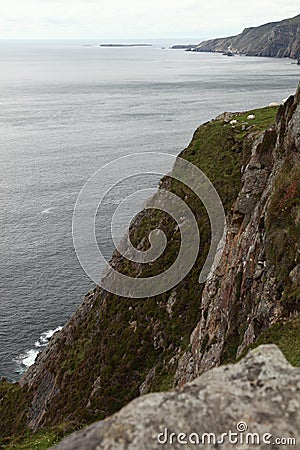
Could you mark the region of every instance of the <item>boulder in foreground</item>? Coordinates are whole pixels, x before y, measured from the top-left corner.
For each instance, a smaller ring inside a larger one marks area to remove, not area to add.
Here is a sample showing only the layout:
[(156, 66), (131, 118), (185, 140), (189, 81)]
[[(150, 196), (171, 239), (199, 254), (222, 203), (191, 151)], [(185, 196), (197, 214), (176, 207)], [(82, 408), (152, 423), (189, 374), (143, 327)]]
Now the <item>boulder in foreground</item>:
[(200, 445), (204, 449), (211, 449), (219, 446), (224, 449), (243, 448), (255, 448), (264, 449), (289, 447), (294, 449), (300, 440), (300, 368), (292, 368), (276, 345), (263, 345), (252, 351), (239, 363), (212, 369), (179, 390), (146, 395), (133, 401), (116, 414), (106, 420), (94, 424), (65, 438), (58, 446), (51, 448), (57, 450), (150, 450), (163, 448), (170, 449), (195, 448)]

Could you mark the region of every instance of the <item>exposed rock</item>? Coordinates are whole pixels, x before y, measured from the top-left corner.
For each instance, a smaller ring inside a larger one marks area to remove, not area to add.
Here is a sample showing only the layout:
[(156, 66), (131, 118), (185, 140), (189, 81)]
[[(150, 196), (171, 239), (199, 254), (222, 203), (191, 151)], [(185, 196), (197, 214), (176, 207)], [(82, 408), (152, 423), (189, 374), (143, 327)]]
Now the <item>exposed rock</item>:
[(295, 267), (294, 268), (290, 273), (289, 276), (293, 283), (296, 284), (300, 284), (300, 267), (299, 265)]
[[(225, 366), (209, 371), (177, 391), (147, 395), (133, 401), (118, 413), (104, 421), (96, 423), (81, 431), (77, 432), (66, 438), (52, 450), (147, 450), (160, 449), (167, 435), (170, 443), (170, 433), (177, 433), (172, 443), (163, 446), (168, 449), (181, 449), (183, 445), (177, 441), (179, 433), (186, 433), (180, 436), (178, 441), (197, 442), (195, 433), (201, 438), (206, 433), (215, 433), (217, 441), (221, 439), (221, 434), (230, 432), (237, 433), (233, 438), (243, 436), (244, 441), (252, 442), (252, 433), (256, 433), (256, 449), (283, 448), (278, 444), (272, 445), (277, 438), (294, 439), (299, 442), (300, 436), (300, 369), (290, 365), (276, 346), (271, 345), (260, 347), (251, 352), (240, 362), (234, 365)], [(206, 449), (216, 448), (213, 437), (209, 444), (207, 435), (201, 448)], [(235, 448), (226, 435), (222, 448), (227, 449)], [(196, 447), (190, 442), (185, 448)]]
[(236, 117), (242, 114), (241, 112), (224, 112), (217, 116), (214, 120), (222, 120), (227, 123), (229, 123), (233, 117)]
[(229, 50), (234, 54), (235, 53), (253, 56), (280, 57), (288, 57), (296, 59), (300, 58), (300, 14), (292, 19), (288, 19), (278, 22), (268, 23), (258, 27), (246, 28), (241, 34), (225, 38), (214, 39), (202, 42), (193, 50), (197, 52), (218, 52), (223, 53)]
[[(34, 365), (30, 366), (29, 368), (19, 381), (21, 387), (27, 387), (30, 391), (34, 393), (33, 399), (28, 420), (28, 427), (36, 432), (39, 424), (44, 421), (44, 417), (47, 413), (52, 401), (61, 391), (60, 383), (58, 381), (59, 373), (54, 371), (50, 364), (57, 359), (63, 345), (72, 345), (76, 328), (80, 322), (84, 320), (88, 315), (95, 298), (99, 292), (99, 288), (97, 287), (85, 295), (82, 303), (70, 320), (65, 326), (62, 332), (55, 333), (50, 340), (48, 347), (41, 353), (37, 357)], [(91, 388), (92, 392), (88, 398), (88, 404), (90, 403), (90, 399), (96, 390), (96, 386), (100, 383), (98, 377)]]
[(154, 366), (149, 372), (146, 377), (144, 381), (139, 388), (140, 395), (143, 395), (148, 394), (151, 388), (151, 384), (155, 376), (156, 372), (156, 367)]
[(175, 306), (176, 300), (176, 291), (173, 291), (168, 299), (166, 306), (167, 311), (170, 316), (172, 316), (172, 311), (174, 304)]
[(237, 357), (239, 357), (245, 348), (246, 348), (250, 345), (255, 341), (255, 334), (254, 323), (252, 322), (251, 321), (244, 335), (243, 340), (240, 346), (238, 347), (237, 352)]
[[(268, 254), (272, 239), (268, 230), (272, 228), (271, 222), (268, 218), (272, 200), (279, 173), (290, 158), (298, 169), (297, 177), (299, 181), (299, 168), (300, 118), (299, 89), (297, 95), (281, 106), (276, 129), (270, 128), (253, 141), (250, 159), (242, 176), (242, 187), (227, 224), (226, 240), (221, 260), (210, 279), (206, 284), (202, 296), (202, 317), (191, 335), (189, 348), (179, 362), (174, 383), (181, 385), (193, 379), (209, 369), (240, 355), (247, 346), (253, 343), (263, 330), (267, 329), (274, 323), (299, 313), (299, 290), (297, 291), (298, 301), (292, 305), (291, 309), (284, 304), (275, 271)], [(293, 251), (290, 262), (284, 262), (291, 265), (290, 279), (294, 281), (299, 270), (299, 248), (296, 242), (297, 251)], [(276, 201), (283, 204), (290, 198), (296, 197), (299, 182), (295, 181), (287, 190), (284, 198)], [(281, 240), (288, 239), (285, 228), (273, 233), (281, 233)], [(298, 219), (294, 212), (295, 226)], [(278, 252), (277, 246), (273, 251)]]

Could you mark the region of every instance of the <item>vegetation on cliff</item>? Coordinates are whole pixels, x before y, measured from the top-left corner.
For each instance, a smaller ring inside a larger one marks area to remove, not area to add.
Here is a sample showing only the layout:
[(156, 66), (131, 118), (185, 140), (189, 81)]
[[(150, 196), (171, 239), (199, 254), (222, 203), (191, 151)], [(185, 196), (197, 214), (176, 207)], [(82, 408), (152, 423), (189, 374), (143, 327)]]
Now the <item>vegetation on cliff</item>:
[[(285, 148), (288, 125), (296, 111), (295, 101), (291, 98), (285, 106), (265, 108), (234, 115), (234, 126), (224, 116), (200, 126), (196, 131), (190, 144), (180, 156), (197, 165), (212, 181), (222, 200), (229, 224), (228, 235), (236, 237), (225, 248), (226, 262), (216, 272), (214, 290), (205, 298), (209, 286), (198, 284), (198, 277), (208, 251), (210, 242), (210, 223), (204, 208), (199, 199), (185, 186), (168, 176), (162, 179), (161, 186), (180, 196), (189, 206), (197, 219), (201, 237), (201, 246), (195, 266), (182, 282), (170, 291), (155, 297), (144, 299), (121, 298), (96, 288), (85, 296), (83, 303), (61, 332), (54, 335), (47, 350), (43, 352), (18, 384), (1, 383), (0, 425), (2, 434), (0, 444), (4, 448), (45, 449), (66, 433), (114, 413), (135, 397), (148, 392), (165, 390), (172, 387), (176, 378), (178, 383), (195, 377), (198, 373), (223, 362), (234, 362), (247, 347), (262, 342), (276, 341), (291, 362), (298, 365), (299, 359), (291, 343), (292, 333), (299, 338), (299, 321), (297, 317), (297, 303), (300, 297), (298, 281), (290, 275), (298, 266), (299, 214), (299, 148)], [(132, 242), (144, 250), (149, 246), (147, 235), (158, 224), (168, 237), (168, 245), (162, 257), (145, 267), (130, 263), (117, 253), (112, 256), (114, 264), (120, 272), (134, 276), (152, 276), (172, 264), (180, 244), (180, 234), (173, 219), (161, 212), (145, 210), (138, 215), (130, 230)], [(244, 256), (258, 237), (264, 236), (265, 256), (258, 252), (249, 258), (243, 257), (244, 265), (235, 264), (234, 251), (239, 248)], [(199, 359), (198, 369), (190, 371), (186, 367), (192, 367), (192, 359)], [(255, 226), (244, 242), (243, 240), (252, 221)], [(254, 266), (262, 261), (264, 266), (261, 272)], [(214, 309), (220, 298), (222, 311)], [(255, 120), (246, 120), (250, 113), (255, 115)], [(269, 286), (269, 295), (264, 291), (262, 286)], [(224, 280), (229, 273), (233, 276)]]

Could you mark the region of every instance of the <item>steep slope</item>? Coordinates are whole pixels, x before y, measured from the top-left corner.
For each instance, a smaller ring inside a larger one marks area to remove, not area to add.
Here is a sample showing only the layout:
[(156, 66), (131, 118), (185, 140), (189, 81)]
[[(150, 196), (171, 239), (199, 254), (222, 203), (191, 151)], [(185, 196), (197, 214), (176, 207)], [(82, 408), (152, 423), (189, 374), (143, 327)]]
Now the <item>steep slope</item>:
[[(242, 354), (246, 347), (253, 343), (259, 336), (263, 337), (265, 332), (274, 343), (278, 337), (278, 321), (297, 318), (300, 308), (299, 226), (300, 207), (299, 202), (300, 192), (299, 188), (300, 172), (299, 150), (300, 138), (299, 90), (294, 100), (290, 98), (287, 104), (279, 110), (276, 129), (270, 129), (259, 136), (253, 147), (250, 159), (244, 170), (242, 178), (242, 188), (232, 209), (232, 215), (228, 217), (226, 239), (221, 260), (212, 277), (206, 284), (202, 296), (202, 317), (192, 334), (189, 348), (179, 363), (176, 375), (176, 382), (180, 384), (192, 379), (215, 365), (231, 361)], [(293, 354), (295, 363), (300, 363), (300, 351), (296, 344)], [(296, 343), (299, 332), (299, 321), (295, 321), (294, 338)], [(290, 343), (293, 346), (293, 337)]]
[[(247, 113), (226, 114), (197, 128), (190, 146), (180, 155), (202, 169), (214, 184), (222, 200), (226, 213), (226, 238), (220, 263), (214, 270), (211, 279), (204, 285), (198, 284), (198, 277), (208, 251), (210, 240), (210, 224), (202, 203), (187, 187), (167, 176), (161, 182), (161, 186), (179, 195), (190, 207), (197, 219), (201, 236), (201, 248), (195, 266), (182, 282), (170, 291), (155, 297), (144, 299), (121, 298), (97, 288), (87, 294), (81, 306), (60, 333), (55, 333), (49, 345), (21, 380), (19, 385), (0, 384), (0, 427), (4, 430), (1, 444), (13, 440), (15, 436), (41, 429), (59, 435), (112, 414), (134, 398), (147, 392), (163, 390), (192, 379), (208, 369), (222, 363), (235, 361), (250, 344), (276, 342), (293, 364), (300, 365), (296, 341), (299, 337), (299, 221), (300, 217), (299, 206), (300, 90), (277, 110), (276, 106), (253, 111), (255, 119), (247, 124)], [(169, 238), (165, 253), (156, 261), (144, 267), (138, 264), (131, 264), (118, 254), (114, 254), (112, 262), (121, 272), (136, 276), (152, 276), (170, 265), (176, 256), (180, 243), (180, 234), (173, 219), (161, 212), (145, 210), (137, 218), (130, 231), (133, 243), (143, 249), (147, 249), (149, 232), (159, 224)], [(228, 120), (233, 117), (238, 121), (233, 127)]]
[(278, 22), (270, 23), (257, 27), (246, 28), (241, 34), (225, 38), (214, 39), (202, 42), (194, 51), (201, 52), (225, 52), (229, 50), (235, 53), (244, 54), (250, 56), (281, 57), (287, 57), (295, 59), (300, 59), (300, 14), (292, 19), (288, 19)]

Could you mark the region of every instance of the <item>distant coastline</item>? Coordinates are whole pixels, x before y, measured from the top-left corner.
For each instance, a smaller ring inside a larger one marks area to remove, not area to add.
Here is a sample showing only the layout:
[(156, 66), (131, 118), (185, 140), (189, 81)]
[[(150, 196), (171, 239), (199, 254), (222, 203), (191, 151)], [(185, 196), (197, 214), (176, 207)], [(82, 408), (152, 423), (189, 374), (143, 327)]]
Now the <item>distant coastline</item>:
[(290, 58), (300, 61), (300, 14), (295, 17), (277, 22), (272, 22), (256, 27), (246, 28), (239, 34), (235, 36), (207, 40), (200, 43), (193, 51), (198, 52), (212, 52), (219, 53), (230, 52), (231, 56), (234, 54), (249, 56), (276, 57), (277, 58)]
[(107, 44), (101, 44), (98, 46), (103, 47), (152, 47), (152, 44), (145, 44), (141, 43), (133, 44), (114, 44), (111, 43)]

